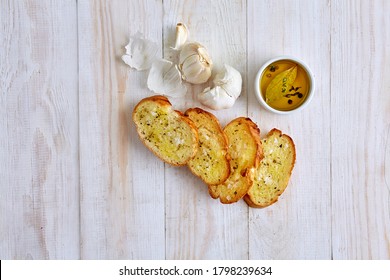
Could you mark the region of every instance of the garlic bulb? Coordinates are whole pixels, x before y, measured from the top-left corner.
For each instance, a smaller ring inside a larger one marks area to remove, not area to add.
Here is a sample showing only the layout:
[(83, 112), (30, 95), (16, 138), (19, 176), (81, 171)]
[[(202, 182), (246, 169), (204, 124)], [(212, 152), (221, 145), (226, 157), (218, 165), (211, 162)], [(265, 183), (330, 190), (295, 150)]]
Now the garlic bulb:
[(176, 36), (175, 45), (174, 49), (178, 50), (179, 49), (184, 45), (187, 40), (188, 36), (189, 36), (189, 32), (185, 24), (181, 23), (177, 23), (176, 28)]
[(129, 44), (125, 46), (126, 54), (122, 56), (122, 60), (131, 67), (140, 70), (146, 70), (150, 68), (153, 62), (158, 51), (158, 47), (157, 43), (151, 41), (143, 38), (141, 33), (137, 32), (134, 36), (130, 36)]
[(179, 68), (182, 74), (182, 78), (186, 81), (193, 84), (201, 84), (205, 82), (210, 78), (211, 74), (212, 66), (212, 62), (210, 57), (206, 49), (201, 45), (197, 43), (189, 43), (184, 45), (180, 53), (179, 58)]
[(233, 106), (236, 100), (239, 96), (241, 92), (242, 84), (242, 78), (240, 73), (236, 69), (226, 64), (224, 70), (216, 75), (213, 81), (214, 86), (212, 89), (206, 88), (203, 92), (198, 95), (198, 100), (204, 105), (214, 110), (218, 110), (230, 108)]
[(156, 93), (161, 94), (172, 97), (181, 97), (185, 95), (187, 90), (186, 86), (182, 82), (180, 71), (178, 70), (177, 66), (170, 61), (162, 59), (154, 61), (150, 70), (147, 81), (147, 85), (150, 90)]

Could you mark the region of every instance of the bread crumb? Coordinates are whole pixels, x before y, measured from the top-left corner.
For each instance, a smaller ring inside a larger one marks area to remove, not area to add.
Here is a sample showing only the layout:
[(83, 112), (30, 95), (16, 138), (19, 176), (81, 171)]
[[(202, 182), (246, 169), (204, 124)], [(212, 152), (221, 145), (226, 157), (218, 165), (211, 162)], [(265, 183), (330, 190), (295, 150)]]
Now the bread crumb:
[(264, 178), (264, 181), (266, 185), (269, 185), (273, 183), (273, 180), (268, 176)]
[(176, 145), (180, 145), (184, 143), (184, 139), (182, 139), (178, 137), (176, 137), (174, 142), (175, 142)]

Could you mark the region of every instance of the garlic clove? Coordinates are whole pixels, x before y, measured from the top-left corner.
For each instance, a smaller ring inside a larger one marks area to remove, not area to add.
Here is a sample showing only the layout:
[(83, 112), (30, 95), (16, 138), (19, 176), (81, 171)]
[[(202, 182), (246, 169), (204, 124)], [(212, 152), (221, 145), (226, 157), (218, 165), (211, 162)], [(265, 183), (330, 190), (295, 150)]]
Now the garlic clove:
[(179, 58), (179, 68), (182, 74), (182, 78), (186, 81), (193, 84), (201, 84), (206, 82), (210, 78), (213, 64), (211, 59), (208, 53), (207, 49), (198, 43), (189, 43), (184, 45), (180, 53)]
[(181, 23), (177, 23), (176, 28), (176, 36), (175, 45), (174, 49), (179, 49), (184, 45), (187, 40), (189, 36), (189, 32), (188, 29), (185, 24)]
[(148, 76), (147, 83), (148, 88), (152, 91), (156, 93), (161, 94), (172, 97), (181, 97), (185, 95), (187, 91), (186, 86), (182, 82), (181, 75), (179, 70), (175, 64), (170, 61), (162, 59), (154, 61), (153, 63)]
[(125, 46), (126, 52), (122, 57), (122, 59), (125, 63), (131, 67), (141, 71), (146, 70), (150, 68), (156, 56), (158, 51), (158, 44), (147, 39), (142, 38), (142, 34), (138, 31), (135, 35), (131, 36), (128, 45)]
[(180, 64), (181, 68), (180, 68), (182, 75), (183, 80), (193, 84), (199, 84), (203, 83), (207, 81), (211, 75), (211, 68), (209, 67), (205, 67), (203, 63), (202, 63), (197, 55), (192, 55), (187, 58), (183, 64)]
[(198, 100), (204, 105), (214, 110), (218, 110), (230, 108), (233, 106), (236, 100), (239, 96), (241, 92), (242, 84), (242, 78), (240, 72), (228, 65), (225, 65), (222, 72), (217, 73), (213, 81), (214, 89), (206, 88), (203, 92), (198, 95)]

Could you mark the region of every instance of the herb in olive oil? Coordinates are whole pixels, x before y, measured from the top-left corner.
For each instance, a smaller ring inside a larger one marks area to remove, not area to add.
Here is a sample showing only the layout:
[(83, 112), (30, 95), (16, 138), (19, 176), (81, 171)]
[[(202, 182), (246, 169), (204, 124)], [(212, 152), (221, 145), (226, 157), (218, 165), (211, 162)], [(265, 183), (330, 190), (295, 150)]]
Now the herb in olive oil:
[(263, 71), (260, 81), (260, 89), (267, 104), (276, 109), (285, 111), (292, 110), (300, 106), (305, 99), (310, 89), (310, 85), (308, 76), (305, 70), (300, 65), (288, 60), (281, 60), (273, 63)]

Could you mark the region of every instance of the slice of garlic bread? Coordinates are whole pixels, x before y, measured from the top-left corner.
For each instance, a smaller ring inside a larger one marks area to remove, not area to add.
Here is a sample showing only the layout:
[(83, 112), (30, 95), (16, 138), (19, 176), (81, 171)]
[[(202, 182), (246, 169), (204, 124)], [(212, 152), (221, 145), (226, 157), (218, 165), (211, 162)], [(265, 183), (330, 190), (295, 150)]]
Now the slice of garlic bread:
[(188, 118), (184, 116), (181, 112), (173, 110), (171, 104), (165, 96), (158, 95), (142, 99), (134, 108), (132, 116), (134, 122), (139, 136), (144, 144), (157, 156), (164, 161), (170, 164), (178, 166), (187, 164), (189, 160), (195, 156), (198, 148), (198, 135), (197, 130), (193, 122)]
[(276, 202), (279, 196), (283, 193), (286, 188), (294, 166), (296, 157), (295, 145), (292, 139), (288, 135), (284, 134), (278, 129), (272, 129), (262, 141), (264, 156), (254, 174), (254, 183), (248, 193), (244, 198), (249, 206), (260, 208), (268, 206)]
[(230, 167), (231, 165), (231, 173), (227, 180), (223, 184), (215, 185), (209, 185), (209, 192), (212, 198), (219, 198), (222, 203), (227, 204), (236, 202), (242, 198), (248, 191), (252, 185), (253, 173), (263, 156), (260, 137), (260, 131), (256, 124), (248, 118), (241, 117), (233, 120), (223, 129), (228, 139), (228, 151), (231, 158)]
[(194, 158), (188, 162), (188, 166), (193, 173), (198, 176), (207, 184), (215, 185), (223, 183), (228, 177), (230, 173), (230, 158), (227, 149), (228, 149), (227, 138), (221, 127), (217, 118), (212, 114), (199, 108), (190, 108), (185, 112), (185, 116), (189, 117), (194, 123), (197, 128), (199, 137), (199, 144), (197, 153)]

